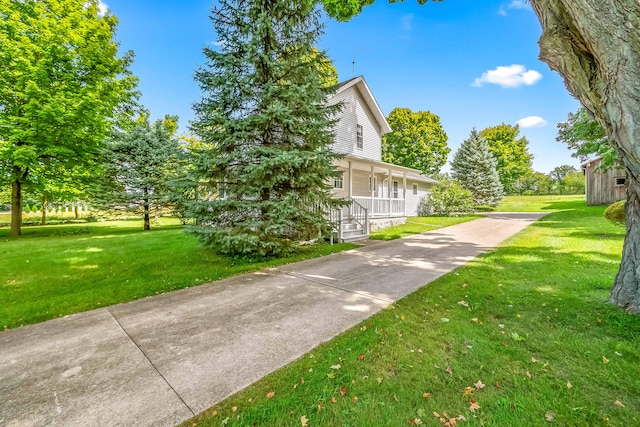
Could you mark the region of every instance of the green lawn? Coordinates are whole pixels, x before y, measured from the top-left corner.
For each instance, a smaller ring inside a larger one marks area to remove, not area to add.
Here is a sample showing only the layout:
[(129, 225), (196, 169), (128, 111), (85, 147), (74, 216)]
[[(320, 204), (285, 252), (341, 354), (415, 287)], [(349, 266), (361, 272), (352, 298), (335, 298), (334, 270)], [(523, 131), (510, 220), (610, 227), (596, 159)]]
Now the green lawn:
[(409, 217), (406, 224), (390, 227), (371, 233), (369, 238), (379, 240), (393, 240), (399, 238), (429, 231), (473, 220), (482, 216), (480, 215), (467, 215), (469, 216), (449, 217)]
[(578, 201), (586, 204), (584, 195), (546, 195), (544, 196), (506, 196), (495, 210), (499, 212), (544, 212), (561, 210), (566, 209), (574, 209)]
[(416, 425), (439, 426), (457, 417), (457, 425), (482, 426), (626, 426), (637, 425), (640, 413), (640, 319), (606, 303), (620, 257), (624, 228), (610, 225), (602, 216), (604, 207), (586, 207), (583, 199), (559, 198), (552, 200), (507, 200), (512, 211), (516, 202), (530, 210), (548, 210), (552, 213), (506, 242), (503, 246), (448, 274), (239, 393), (184, 424), (202, 426), (301, 426), (307, 418), (309, 426), (397, 426)]
[(288, 258), (256, 262), (224, 258), (201, 246), (195, 237), (185, 233), (177, 220), (162, 218), (160, 224), (152, 224), (152, 232), (142, 232), (142, 220), (86, 223), (23, 228), (23, 235), (19, 238), (8, 238), (8, 228), (0, 229), (0, 291), (0, 327), (10, 328), (43, 321), (57, 317), (196, 285), (237, 274), (357, 247), (353, 244), (321, 245), (307, 247), (301, 253)]

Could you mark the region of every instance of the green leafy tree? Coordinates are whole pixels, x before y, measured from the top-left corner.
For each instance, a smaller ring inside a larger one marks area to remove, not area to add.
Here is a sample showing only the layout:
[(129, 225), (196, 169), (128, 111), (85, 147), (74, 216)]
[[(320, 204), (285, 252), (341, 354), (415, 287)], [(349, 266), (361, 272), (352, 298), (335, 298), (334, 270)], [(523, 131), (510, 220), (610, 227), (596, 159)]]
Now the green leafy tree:
[(564, 177), (562, 181), (562, 188), (565, 194), (584, 194), (586, 185), (585, 182), (585, 175), (579, 171), (571, 172)]
[(334, 117), (341, 106), (327, 106), (326, 99), (336, 88), (327, 86), (328, 77), (325, 56), (313, 48), (322, 32), (315, 1), (303, 0), (292, 5), (288, 0), (259, 0), (248, 2), (222, 0), (212, 11), (212, 22), (221, 43), (220, 49), (204, 48), (208, 64), (196, 72), (196, 78), (203, 92), (203, 99), (195, 105), (196, 118), (191, 126), (204, 147), (196, 152), (192, 181), (198, 192), (198, 199), (190, 204), (189, 212), (196, 222), (192, 229), (204, 242), (227, 254), (259, 256), (278, 255), (294, 250), (297, 241), (317, 237), (319, 231), (328, 227), (327, 208), (341, 206), (341, 201), (333, 199), (328, 181), (338, 173), (332, 163), (339, 157), (332, 152)]
[(517, 192), (516, 182), (532, 170), (531, 165), (533, 156), (528, 151), (528, 140), (524, 137), (519, 137), (519, 125), (512, 126), (504, 123), (503, 124), (485, 129), (480, 132), (480, 136), (487, 140), (489, 148), (494, 156), (497, 160), (497, 170), (502, 184), (506, 193), (511, 194)]
[(393, 132), (383, 136), (382, 145), (382, 157), (383, 161), (417, 169), (428, 175), (438, 174), (441, 168), (446, 162), (450, 150), (447, 145), (448, 138), (441, 125), (439, 116), (427, 111), (414, 112), (407, 108), (394, 108), (387, 119)]
[(142, 215), (144, 219), (143, 230), (150, 230), (150, 216), (171, 205), (176, 197), (170, 184), (182, 173), (178, 168), (178, 159), (181, 151), (179, 142), (175, 135), (177, 127), (177, 116), (167, 116), (150, 125), (145, 117), (138, 121), (131, 129), (115, 131), (113, 136), (108, 140), (103, 159), (104, 174), (94, 196), (97, 205), (102, 208), (120, 209)]
[(80, 165), (90, 168), (114, 120), (132, 100), (137, 82), (128, 69), (133, 55), (129, 52), (118, 58), (118, 44), (114, 41), (117, 19), (110, 13), (99, 15), (98, 0), (0, 0), (0, 147), (1, 180), (12, 185), (12, 218), (11, 235), (15, 236), (21, 233), (23, 185), (36, 181), (38, 176), (45, 176), (50, 180), (57, 179), (51, 169), (70, 168)]
[(490, 152), (488, 144), (486, 140), (480, 136), (475, 127), (471, 132), (469, 138), (463, 142), (455, 154), (451, 164), (453, 178), (457, 180), (467, 189), (472, 193), (476, 206), (496, 206), (503, 199), (503, 188), (496, 168), (497, 162), (495, 158)]
[(571, 156), (577, 158), (582, 162), (584, 162), (590, 157), (594, 156), (603, 158), (599, 168), (605, 170), (618, 166), (619, 162), (619, 157), (602, 126), (596, 120), (586, 109), (581, 107), (576, 113), (569, 113), (567, 120), (557, 124), (558, 134), (556, 141), (567, 144), (568, 148), (574, 151)]

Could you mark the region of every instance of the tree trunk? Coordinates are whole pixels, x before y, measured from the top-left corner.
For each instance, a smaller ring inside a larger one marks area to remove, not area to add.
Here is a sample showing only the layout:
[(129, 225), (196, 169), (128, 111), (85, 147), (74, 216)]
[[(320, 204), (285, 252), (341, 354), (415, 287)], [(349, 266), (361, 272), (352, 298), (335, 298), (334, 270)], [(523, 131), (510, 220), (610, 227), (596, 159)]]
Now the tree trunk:
[(11, 220), (11, 225), (10, 236), (16, 237), (21, 235), (22, 215), (22, 193), (21, 182), (17, 179), (12, 182), (12, 197)]
[(78, 203), (74, 203), (73, 207), (75, 216), (75, 219), (78, 220), (79, 218), (79, 214)]
[(640, 86), (637, 81), (640, 74), (640, 2), (636, 0), (530, 0), (542, 26), (543, 33), (540, 39), (540, 58), (561, 74), (569, 91), (589, 110), (608, 133), (628, 174), (627, 230), (620, 269), (613, 286), (610, 301), (634, 313), (640, 313), (640, 104)]
[(48, 209), (47, 202), (47, 198), (46, 194), (43, 194), (42, 201), (41, 220), (41, 225), (46, 225), (47, 221), (47, 207)]
[[(144, 213), (144, 225), (143, 230), (145, 231), (149, 231), (150, 229), (150, 222), (149, 205), (149, 201), (148, 199), (144, 199), (144, 205), (143, 203)], [(145, 193), (146, 195), (146, 190)]]

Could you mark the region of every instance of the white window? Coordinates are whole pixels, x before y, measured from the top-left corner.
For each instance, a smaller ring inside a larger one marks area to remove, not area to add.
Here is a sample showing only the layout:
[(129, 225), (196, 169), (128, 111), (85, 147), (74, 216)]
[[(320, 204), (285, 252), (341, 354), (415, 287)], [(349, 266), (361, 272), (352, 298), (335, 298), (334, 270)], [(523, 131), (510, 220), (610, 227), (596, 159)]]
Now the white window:
[(378, 183), (377, 182), (377, 176), (369, 176), (369, 191), (372, 192), (377, 192)]
[(361, 149), (363, 149), (363, 128), (361, 125), (357, 125), (356, 144), (356, 148)]
[(418, 184), (413, 184), (412, 189), (413, 187), (413, 195), (418, 195)]
[(343, 189), (344, 187), (344, 172), (340, 172), (339, 176), (334, 177), (334, 181), (333, 185), (334, 189)]
[(393, 198), (396, 199), (398, 198), (399, 192), (399, 186), (398, 181), (396, 181), (394, 180), (392, 184), (393, 186)]

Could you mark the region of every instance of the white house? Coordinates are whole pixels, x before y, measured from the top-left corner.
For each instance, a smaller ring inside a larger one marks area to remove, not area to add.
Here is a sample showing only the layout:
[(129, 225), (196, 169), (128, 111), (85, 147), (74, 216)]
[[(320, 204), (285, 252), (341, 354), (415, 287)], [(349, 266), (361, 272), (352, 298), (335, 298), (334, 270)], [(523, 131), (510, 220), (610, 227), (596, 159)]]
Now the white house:
[(330, 105), (342, 102), (343, 107), (335, 132), (334, 151), (345, 155), (336, 165), (343, 174), (332, 183), (336, 196), (351, 201), (351, 206), (343, 210), (335, 220), (340, 222), (340, 240), (355, 240), (368, 237), (369, 230), (406, 222), (407, 216), (416, 216), (419, 200), (425, 196), (437, 181), (424, 175), (419, 170), (382, 162), (381, 136), (392, 131), (363, 77), (359, 76), (341, 83), (337, 91), (329, 100)]

